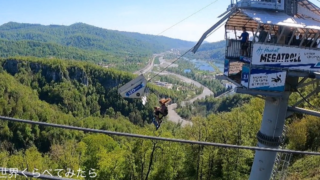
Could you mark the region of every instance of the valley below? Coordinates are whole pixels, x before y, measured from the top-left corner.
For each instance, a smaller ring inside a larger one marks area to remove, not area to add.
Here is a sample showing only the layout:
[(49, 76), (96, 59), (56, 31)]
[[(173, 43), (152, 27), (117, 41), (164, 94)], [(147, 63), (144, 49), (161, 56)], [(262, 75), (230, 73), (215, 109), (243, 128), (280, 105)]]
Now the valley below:
[[(264, 100), (257, 97), (233, 93), (226, 82), (215, 77), (223, 70), (225, 54), (225, 41), (203, 44), (196, 54), (188, 54), (168, 67), (183, 50), (194, 46), (193, 42), (158, 36), (104, 29), (82, 23), (76, 23), (69, 26), (55, 25), (45, 25), (9, 22), (0, 26), (0, 112), (1, 116), (62, 125), (74, 126), (80, 129), (85, 128), (112, 132), (108, 134), (94, 133), (4, 120), (0, 120), (0, 167), (11, 168), (32, 172), (36, 170), (42, 174), (47, 170), (65, 169), (63, 173), (50, 171), (52, 176), (74, 178), (66, 175), (65, 170), (84, 170), (85, 179), (89, 179), (91, 169), (97, 176), (91, 179), (135, 180), (142, 179), (157, 180), (161, 179), (180, 180), (208, 179), (213, 180), (248, 179), (252, 166), (255, 150), (224, 148), (199, 144), (190, 144), (142, 138), (116, 136), (113, 132), (148, 136), (196, 141), (202, 141), (235, 145), (256, 147), (258, 142), (257, 137), (260, 128), (265, 104)], [(285, 121), (287, 129), (284, 144), (287, 149), (305, 151), (319, 151), (320, 119), (309, 115), (293, 115)], [(288, 180), (311, 180), (320, 178), (320, 156), (293, 155), (286, 170)], [(118, 92), (119, 88), (142, 72), (147, 79), (156, 76), (149, 84), (148, 102), (143, 106), (140, 99), (123, 98)], [(152, 123), (154, 105), (158, 106), (159, 97), (168, 97), (172, 98), (167, 119), (157, 131)], [(302, 101), (300, 106), (313, 110), (320, 105), (315, 93), (307, 103)], [(301, 89), (301, 93), (306, 95), (314, 92), (313, 84), (308, 84)], [(289, 103), (292, 104), (301, 98), (298, 93), (292, 93)], [(23, 176), (16, 179), (25, 179)]]
[[(155, 57), (159, 58), (160, 64), (158, 65), (162, 68), (168, 67), (171, 63), (171, 62), (166, 61), (163, 57), (165, 53), (160, 53), (162, 54), (154, 54), (148, 65), (140, 70), (135, 72), (135, 74), (140, 74), (151, 73), (151, 72), (160, 76), (172, 76), (176, 77), (181, 80), (181, 81), (186, 83), (195, 85), (195, 86), (203, 88), (203, 90), (201, 94), (187, 101), (182, 101), (180, 106), (184, 106), (186, 104), (191, 104), (196, 100), (202, 99), (208, 96), (213, 96), (214, 94), (210, 89), (204, 86), (198, 82), (184, 76), (175, 73), (164, 71), (163, 72), (153, 71)], [(168, 115), (168, 120), (175, 123), (181, 124), (183, 127), (187, 125), (192, 125), (192, 122), (184, 119), (180, 116), (178, 114), (175, 110), (177, 107), (177, 103), (172, 103), (168, 105), (169, 114)], [(169, 67), (176, 67), (176, 65), (172, 65)]]

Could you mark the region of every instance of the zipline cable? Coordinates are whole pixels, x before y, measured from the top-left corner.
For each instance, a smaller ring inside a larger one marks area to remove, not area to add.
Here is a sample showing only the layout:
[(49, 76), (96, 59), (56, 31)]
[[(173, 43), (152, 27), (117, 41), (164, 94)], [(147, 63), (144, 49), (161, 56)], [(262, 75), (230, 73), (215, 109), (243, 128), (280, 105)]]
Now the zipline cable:
[[(201, 9), (190, 15), (177, 23), (166, 29), (160, 33), (157, 35), (159, 35), (175, 26), (185, 20), (198, 13), (211, 5), (217, 2), (219, 0), (216, 0), (212, 2)], [(170, 64), (158, 73), (149, 79), (147, 82), (151, 82), (149, 81), (158, 75), (169, 67), (175, 62), (181, 58), (186, 54), (192, 50), (193, 48), (193, 47), (187, 51), (182, 55), (175, 60)], [(213, 33), (211, 33), (206, 37), (208, 37)], [(218, 30), (221, 26), (218, 28), (217, 28)]]
[[(188, 50), (183, 54), (180, 56), (166, 67), (160, 71), (155, 75), (148, 80), (147, 82), (149, 82), (154, 78), (160, 74), (162, 72), (168, 68), (174, 63), (180, 59), (193, 49), (193, 46), (192, 48)], [(213, 34), (213, 33), (225, 24), (226, 23), (221, 23), (223, 24), (219, 25), (219, 27), (214, 30), (214, 31), (209, 34), (208, 34), (206, 38)]]
[(213, 4), (217, 2), (219, 0), (215, 0), (217, 1), (212, 2), (199, 10), (190, 15), (182, 20), (176, 23), (170, 27), (164, 30), (157, 35), (159, 35), (170, 29), (180, 23), (187, 19), (203, 10)]
[(162, 72), (168, 68), (174, 63), (184, 56), (185, 55), (192, 50), (192, 48), (190, 49), (180, 56), (166, 67), (159, 72), (148, 80), (147, 82), (149, 82), (154, 78), (160, 74)]
[[(155, 75), (148, 80), (147, 82), (150, 82), (150, 80), (157, 76), (162, 72), (168, 68), (174, 63), (180, 59), (184, 56), (189, 52), (192, 51), (193, 47), (180, 56), (166, 67)], [(220, 25), (213, 31), (209, 34), (208, 34), (206, 38), (208, 38), (210, 36), (216, 31), (222, 27), (225, 23), (223, 23)]]
[(39, 125), (67, 129), (78, 130), (87, 132), (98, 133), (114, 135), (121, 136), (132, 137), (146, 139), (150, 139), (164, 141), (176, 142), (181, 143), (194, 144), (212, 146), (220, 147), (224, 148), (245, 149), (250, 150), (269, 151), (274, 152), (291, 153), (296, 154), (315, 155), (320, 155), (320, 152), (297, 151), (280, 149), (265, 148), (257, 147), (243, 146), (217, 143), (198, 141), (185, 140), (181, 139), (176, 139), (160, 137), (150, 136), (135, 134), (118, 132), (103, 130), (85, 128), (72, 126), (56, 124), (36, 121), (26, 120), (14, 118), (2, 116), (0, 116), (0, 119), (10, 121)]

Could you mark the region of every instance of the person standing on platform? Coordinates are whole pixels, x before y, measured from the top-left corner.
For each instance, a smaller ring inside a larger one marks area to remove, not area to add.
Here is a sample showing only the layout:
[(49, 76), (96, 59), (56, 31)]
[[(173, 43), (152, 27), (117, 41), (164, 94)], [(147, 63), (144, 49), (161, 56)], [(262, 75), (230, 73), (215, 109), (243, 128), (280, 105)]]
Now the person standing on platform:
[(249, 38), (249, 34), (250, 33), (246, 32), (246, 27), (244, 27), (242, 28), (243, 32), (244, 33), (240, 34), (242, 35), (237, 37), (242, 38), (241, 41), (241, 56), (245, 56), (248, 57), (248, 50), (249, 42), (248, 44)]

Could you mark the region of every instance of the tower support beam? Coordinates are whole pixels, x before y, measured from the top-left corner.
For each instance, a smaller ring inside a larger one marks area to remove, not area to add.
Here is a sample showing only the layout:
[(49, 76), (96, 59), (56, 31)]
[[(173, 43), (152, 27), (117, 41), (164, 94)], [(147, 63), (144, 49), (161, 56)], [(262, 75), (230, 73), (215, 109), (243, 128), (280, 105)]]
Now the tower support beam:
[(310, 93), (305, 97), (303, 98), (299, 101), (294, 104), (293, 107), (297, 106), (304, 102), (306, 98), (307, 99), (311, 97), (311, 96), (319, 92), (320, 88), (319, 85), (317, 88)]
[(311, 116), (320, 117), (320, 112), (311, 110), (309, 110), (297, 107), (288, 107), (288, 111), (304, 114), (311, 115)]
[[(261, 126), (260, 130), (257, 135), (258, 141), (258, 147), (274, 148), (278, 148), (282, 142), (282, 135), (285, 121), (287, 113), (288, 103), (290, 92), (284, 92), (282, 97), (278, 97), (266, 98), (265, 103), (265, 107)], [(249, 180), (269, 180), (272, 174), (273, 168), (277, 153), (275, 152), (270, 152), (256, 151), (254, 160), (251, 171), (250, 178)]]

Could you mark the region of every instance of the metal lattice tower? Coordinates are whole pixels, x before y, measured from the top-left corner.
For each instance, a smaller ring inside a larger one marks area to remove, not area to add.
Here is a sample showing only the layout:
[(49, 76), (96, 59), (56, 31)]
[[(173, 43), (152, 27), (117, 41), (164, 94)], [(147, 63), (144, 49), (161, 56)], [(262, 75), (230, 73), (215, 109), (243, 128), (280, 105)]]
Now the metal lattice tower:
[[(272, 180), (285, 180), (287, 173), (287, 169), (290, 164), (290, 159), (291, 161), (292, 154), (284, 153), (278, 153), (276, 159), (273, 170), (272, 175)], [(285, 124), (284, 129), (282, 136), (282, 142), (284, 142), (285, 138), (285, 135), (287, 130), (287, 126)], [(285, 149), (286, 147), (284, 143), (283, 143), (282, 143), (279, 148), (281, 149)]]
[[(222, 17), (220, 21), (206, 31), (199, 41), (191, 51), (195, 53), (205, 38), (223, 22), (225, 22), (226, 36), (226, 45), (225, 66), (223, 75), (218, 76), (219, 79), (226, 79), (237, 85), (236, 93), (247, 94), (255, 96), (259, 96), (265, 99), (265, 106), (261, 126), (257, 136), (259, 147), (274, 148), (280, 149), (285, 147), (284, 141), (286, 129), (285, 124), (286, 118), (290, 117), (293, 113), (301, 113), (320, 117), (320, 112), (311, 111), (297, 107), (313, 95), (318, 93), (320, 89), (319, 86), (311, 93), (290, 107), (288, 101), (292, 93), (300, 92), (297, 89), (319, 81), (320, 77), (320, 63), (316, 54), (320, 54), (320, 28), (319, 24), (320, 20), (320, 8), (316, 6), (307, 0), (238, 0), (235, 4), (231, 4), (226, 12), (222, 13), (219, 17)], [(274, 152), (270, 152), (256, 151), (253, 164), (251, 169), (250, 180), (286, 179), (286, 170), (290, 163), (292, 154), (278, 154)], [(242, 41), (237, 38), (243, 32), (250, 32), (251, 38), (247, 41)], [(315, 79), (310, 82), (304, 83), (308, 78)]]

